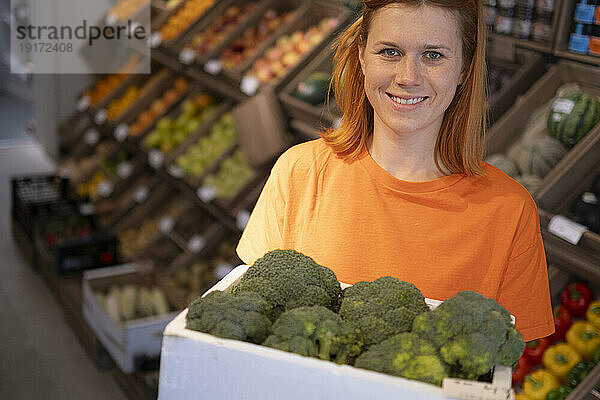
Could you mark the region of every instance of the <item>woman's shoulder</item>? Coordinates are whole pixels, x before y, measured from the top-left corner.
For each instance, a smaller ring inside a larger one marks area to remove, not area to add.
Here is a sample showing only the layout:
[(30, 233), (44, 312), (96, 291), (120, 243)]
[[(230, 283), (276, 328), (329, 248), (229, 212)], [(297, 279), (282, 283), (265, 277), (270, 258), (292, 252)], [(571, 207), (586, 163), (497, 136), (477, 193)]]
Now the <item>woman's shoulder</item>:
[(489, 189), (491, 191), (501, 194), (509, 202), (514, 205), (519, 202), (528, 208), (535, 208), (535, 203), (529, 191), (521, 184), (513, 178), (494, 166), (483, 161), (483, 164), (486, 174), (480, 178)]
[(324, 166), (332, 159), (336, 158), (331, 148), (321, 139), (315, 139), (295, 145), (286, 150), (279, 158), (276, 163), (276, 167), (291, 172), (305, 174), (311, 171), (316, 172), (321, 171)]

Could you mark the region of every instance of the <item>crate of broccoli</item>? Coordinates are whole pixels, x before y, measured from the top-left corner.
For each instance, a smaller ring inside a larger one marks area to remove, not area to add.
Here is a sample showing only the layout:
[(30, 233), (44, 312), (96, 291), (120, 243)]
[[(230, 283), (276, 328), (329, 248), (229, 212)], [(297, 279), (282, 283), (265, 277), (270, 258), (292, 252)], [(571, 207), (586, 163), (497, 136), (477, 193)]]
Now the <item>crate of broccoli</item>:
[(424, 298), (415, 285), (390, 277), (383, 277), (371, 282), (360, 282), (352, 286), (339, 283), (331, 270), (316, 263), (311, 258), (292, 250), (276, 250), (265, 255), (252, 266), (239, 266), (203, 295), (197, 298), (165, 328), (161, 358), (159, 399), (225, 398), (232, 399), (355, 399), (378, 398), (427, 399), (510, 399), (514, 394), (511, 389), (511, 366), (519, 359), (525, 345), (522, 337), (514, 327), (514, 318), (498, 303), (475, 292), (465, 291), (443, 302)]

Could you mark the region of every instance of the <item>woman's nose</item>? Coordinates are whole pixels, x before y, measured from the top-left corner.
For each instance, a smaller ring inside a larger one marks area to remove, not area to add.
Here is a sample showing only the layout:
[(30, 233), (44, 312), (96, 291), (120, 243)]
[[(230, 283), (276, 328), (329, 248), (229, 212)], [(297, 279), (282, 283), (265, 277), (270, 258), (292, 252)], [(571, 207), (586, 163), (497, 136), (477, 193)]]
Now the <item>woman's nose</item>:
[(422, 74), (421, 67), (418, 61), (414, 57), (404, 56), (396, 65), (396, 71), (395, 80), (397, 84), (405, 86), (417, 86), (422, 84), (423, 79)]

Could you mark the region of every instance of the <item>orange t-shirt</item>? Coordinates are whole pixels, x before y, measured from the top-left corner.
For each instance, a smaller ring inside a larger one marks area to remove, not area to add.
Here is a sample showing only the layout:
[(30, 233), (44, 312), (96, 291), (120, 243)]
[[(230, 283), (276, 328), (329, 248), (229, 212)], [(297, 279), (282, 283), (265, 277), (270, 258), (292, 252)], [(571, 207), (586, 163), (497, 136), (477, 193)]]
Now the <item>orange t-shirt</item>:
[(470, 177), (463, 174), (455, 174), (424, 182), (411, 182), (399, 180), (388, 173), (376, 163), (366, 151), (354, 162), (343, 161), (320, 139), (293, 146), (278, 159), (252, 213), (237, 248), (240, 258), (249, 265), (269, 251), (276, 249), (293, 249), (311, 257), (318, 263), (332, 269), (340, 282), (352, 284), (362, 280), (374, 280), (383, 276), (392, 276), (416, 285), (425, 297), (443, 300), (463, 290), (473, 290), (496, 300), (515, 316), (517, 328), (527, 341), (552, 334), (554, 329), (545, 256), (536, 206), (526, 189), (496, 168), (484, 163), (487, 175)]

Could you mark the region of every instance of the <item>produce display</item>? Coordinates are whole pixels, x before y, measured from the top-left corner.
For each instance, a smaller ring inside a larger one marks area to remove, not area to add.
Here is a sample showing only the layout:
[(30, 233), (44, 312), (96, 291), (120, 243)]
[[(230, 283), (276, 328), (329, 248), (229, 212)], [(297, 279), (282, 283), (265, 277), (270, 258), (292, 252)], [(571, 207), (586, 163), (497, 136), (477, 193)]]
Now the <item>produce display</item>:
[(96, 83), (94, 87), (90, 90), (84, 93), (90, 100), (90, 104), (93, 106), (99, 103), (109, 94), (121, 84), (130, 74), (111, 74), (102, 79)]
[(166, 42), (176, 38), (179, 34), (185, 30), (203, 14), (208, 9), (215, 3), (215, 0), (187, 0), (183, 7), (175, 13), (175, 15), (171, 16), (160, 30), (161, 37), (163, 42)]
[(572, 147), (584, 137), (600, 120), (600, 101), (594, 96), (581, 92), (578, 92), (557, 98), (552, 105), (551, 111), (548, 116), (548, 131), (549, 135), (559, 140), (568, 147)]
[(282, 25), (290, 21), (291, 17), (293, 16), (293, 12), (279, 13), (272, 9), (268, 9), (259, 22), (254, 26), (248, 28), (237, 38), (236, 38), (228, 48), (222, 52), (220, 59), (222, 62), (224, 70), (232, 70), (238, 66), (247, 59), (253, 56), (259, 46), (263, 43)]
[(141, 112), (134, 123), (129, 127), (129, 133), (133, 136), (138, 136), (147, 128), (153, 124), (157, 117), (165, 113), (165, 112), (172, 104), (176, 103), (187, 90), (190, 84), (188, 80), (180, 77), (175, 80), (172, 87), (165, 92), (160, 98), (153, 101), (148, 109)]
[(76, 185), (80, 183), (95, 169), (100, 165), (101, 161), (116, 149), (115, 144), (109, 141), (104, 141), (97, 144), (94, 149), (94, 152), (80, 158), (69, 158), (64, 163), (59, 166), (58, 171), (59, 174), (63, 174), (69, 176), (71, 184)]
[(248, 164), (243, 154), (240, 150), (236, 150), (231, 156), (224, 160), (215, 174), (206, 176), (202, 185), (214, 188), (216, 192), (216, 199), (229, 199), (238, 193), (250, 179), (255, 176), (255, 172)]
[(166, 314), (171, 310), (165, 294), (161, 288), (157, 286), (139, 286), (134, 284), (120, 285), (114, 284), (106, 291), (94, 290), (94, 296), (97, 302), (111, 319), (117, 323)]
[(524, 145), (517, 150), (516, 157), (516, 161), (520, 171), (524, 174), (533, 175), (543, 177), (565, 156), (568, 150), (561, 142), (549, 136), (541, 136)]
[(163, 78), (167, 71), (163, 69), (159, 72), (155, 74), (140, 88), (136, 85), (129, 86), (124, 94), (118, 99), (111, 101), (107, 108), (106, 118), (110, 120), (116, 120), (136, 102), (138, 98), (139, 98), (146, 94), (151, 87), (158, 81)]
[(324, 360), (352, 364), (356, 367), (417, 380), (440, 386), (444, 377), (475, 379), (489, 372), (494, 365), (515, 365), (526, 346), (522, 337), (512, 324), (509, 312), (492, 299), (471, 291), (463, 291), (445, 301), (434, 310), (429, 309), (421, 292), (412, 284), (390, 277), (384, 277), (372, 282), (360, 282), (343, 290), (332, 271), (316, 263), (311, 258), (293, 250), (274, 250), (257, 260), (230, 292), (215, 292), (203, 298), (199, 297), (190, 304), (185, 327), (219, 336), (253, 342), (278, 349)]
[(110, 181), (108, 177), (103, 171), (97, 171), (88, 181), (77, 185), (76, 190), (77, 195), (81, 198), (88, 198), (90, 201), (95, 202), (99, 199), (102, 193), (100, 189), (102, 183)]
[(324, 18), (317, 24), (303, 31), (299, 29), (291, 34), (279, 37), (274, 45), (264, 52), (264, 56), (255, 61), (250, 70), (246, 75), (255, 77), (261, 83), (269, 82), (278, 77), (283, 75), (300, 61), (304, 55), (321, 42), (327, 34), (337, 26), (339, 22), (337, 18)]
[(293, 95), (300, 100), (313, 105), (325, 104), (329, 90), (329, 86), (331, 77), (329, 73), (317, 71), (312, 73), (305, 79), (298, 83)]
[(123, 20), (131, 16), (143, 6), (150, 3), (150, 0), (120, 0), (116, 5), (109, 10), (108, 15), (113, 15), (119, 20)]
[(218, 106), (217, 100), (213, 95), (206, 93), (201, 93), (194, 96), (193, 99), (187, 99), (181, 104), (179, 116), (174, 119), (169, 116), (162, 117), (157, 123), (154, 130), (149, 133), (144, 139), (145, 146), (158, 149), (164, 153), (168, 153), (180, 144), (191, 134), (197, 131), (208, 118), (210, 118)]
[(47, 245), (52, 246), (63, 240), (75, 238), (85, 239), (91, 236), (93, 228), (89, 218), (82, 215), (76, 212), (70, 212), (67, 214), (62, 214), (50, 215), (44, 218), (43, 222), (39, 226), (39, 233), (44, 239)]
[(202, 175), (206, 169), (219, 159), (237, 140), (237, 136), (232, 116), (228, 112), (219, 119), (211, 128), (209, 134), (200, 138), (197, 143), (191, 145), (184, 154), (180, 155), (176, 160), (176, 164), (187, 176), (198, 177)]
[(196, 34), (185, 48), (193, 50), (197, 56), (202, 56), (210, 52), (240, 24), (244, 21), (257, 6), (256, 2), (250, 2), (243, 7), (235, 6), (231, 6), (226, 9), (224, 13), (218, 16), (203, 32)]

